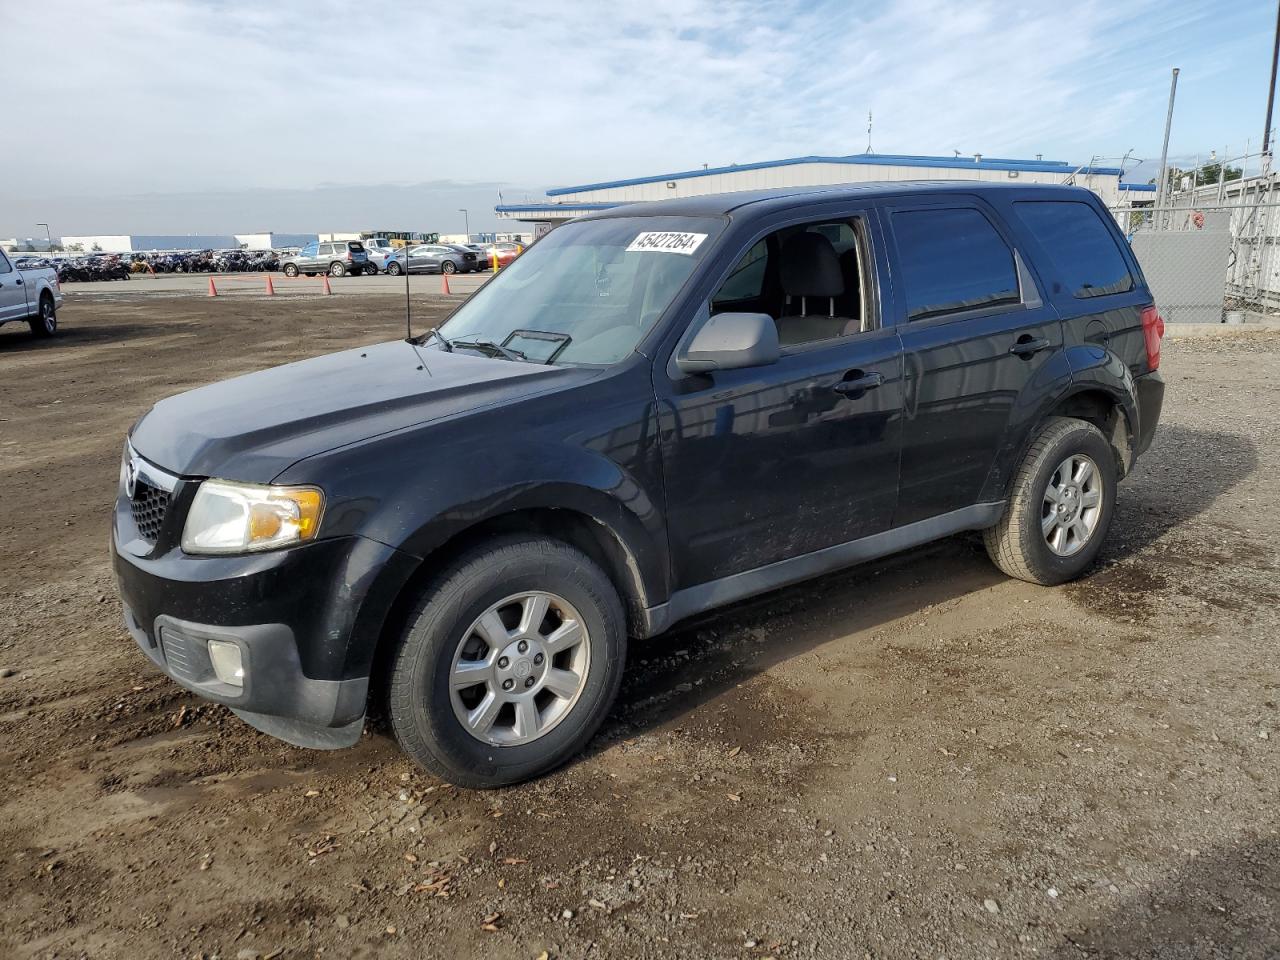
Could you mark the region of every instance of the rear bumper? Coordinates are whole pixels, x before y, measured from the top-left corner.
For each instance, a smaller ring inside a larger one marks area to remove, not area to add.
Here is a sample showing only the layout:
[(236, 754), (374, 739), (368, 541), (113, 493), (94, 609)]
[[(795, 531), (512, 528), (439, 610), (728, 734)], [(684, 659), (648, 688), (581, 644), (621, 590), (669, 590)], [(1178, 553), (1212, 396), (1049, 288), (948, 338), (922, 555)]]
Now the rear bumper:
[(1153, 371), (1134, 380), (1138, 412), (1138, 435), (1135, 439), (1135, 455), (1140, 455), (1150, 447), (1158, 425), (1162, 409), (1165, 387), (1164, 380), (1158, 371)]

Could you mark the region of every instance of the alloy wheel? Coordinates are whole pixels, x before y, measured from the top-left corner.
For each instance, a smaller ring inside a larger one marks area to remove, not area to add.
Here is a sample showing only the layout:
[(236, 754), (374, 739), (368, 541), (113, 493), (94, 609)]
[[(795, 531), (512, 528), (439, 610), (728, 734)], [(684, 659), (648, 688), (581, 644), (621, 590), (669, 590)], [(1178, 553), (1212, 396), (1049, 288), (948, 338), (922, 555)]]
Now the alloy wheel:
[(462, 635), (453, 657), (449, 678), (451, 703), (456, 718), (472, 737), (495, 746), (512, 746), (528, 743), (548, 734), (573, 710), (585, 687), (590, 665), (590, 648), (587, 630), (577, 610), (561, 597), (543, 591), (529, 591), (504, 598), (480, 615)]
[(1081, 454), (1073, 454), (1065, 459), (1050, 477), (1043, 499), (1041, 515), (1042, 533), (1049, 548), (1059, 556), (1071, 556), (1083, 548), (1092, 536), (1101, 518), (1103, 498), (1103, 481), (1097, 466), (1092, 459)]

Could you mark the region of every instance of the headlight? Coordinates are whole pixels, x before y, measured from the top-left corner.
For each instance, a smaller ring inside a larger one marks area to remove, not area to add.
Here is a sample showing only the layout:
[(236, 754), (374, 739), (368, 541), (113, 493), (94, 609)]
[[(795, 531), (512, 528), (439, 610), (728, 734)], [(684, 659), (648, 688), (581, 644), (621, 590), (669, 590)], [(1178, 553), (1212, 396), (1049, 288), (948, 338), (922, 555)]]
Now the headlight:
[(316, 536), (323, 506), (323, 494), (318, 488), (245, 484), (219, 480), (207, 480), (200, 484), (185, 523), (181, 544), (183, 551), (192, 554), (234, 554), (267, 550), (309, 541)]

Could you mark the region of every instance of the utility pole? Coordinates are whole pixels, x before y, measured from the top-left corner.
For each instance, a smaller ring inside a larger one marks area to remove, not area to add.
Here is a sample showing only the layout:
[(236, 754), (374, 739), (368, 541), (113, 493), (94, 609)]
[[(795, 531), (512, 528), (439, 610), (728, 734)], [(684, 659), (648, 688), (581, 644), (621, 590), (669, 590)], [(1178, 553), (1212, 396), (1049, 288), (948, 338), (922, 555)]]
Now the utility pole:
[(1271, 151), (1271, 141), (1270, 137), (1277, 77), (1277, 66), (1280, 59), (1280, 2), (1277, 2), (1277, 18), (1273, 48), (1273, 55), (1268, 93), (1262, 150), (1263, 158), (1263, 164), (1266, 165)]
[(1163, 206), (1166, 190), (1167, 157), (1176, 92), (1176, 88), (1180, 69), (1175, 67), (1172, 71), (1172, 75), (1160, 165), (1155, 206), (1157, 210)]

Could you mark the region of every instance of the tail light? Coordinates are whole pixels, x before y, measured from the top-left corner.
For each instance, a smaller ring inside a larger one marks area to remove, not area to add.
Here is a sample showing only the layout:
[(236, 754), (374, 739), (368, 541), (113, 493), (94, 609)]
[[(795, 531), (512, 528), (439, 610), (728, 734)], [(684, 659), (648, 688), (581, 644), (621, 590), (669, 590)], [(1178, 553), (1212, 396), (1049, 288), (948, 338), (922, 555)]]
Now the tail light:
[(1161, 341), (1165, 331), (1165, 322), (1154, 305), (1150, 305), (1142, 309), (1141, 320), (1149, 369), (1153, 371), (1159, 368), (1161, 352)]

